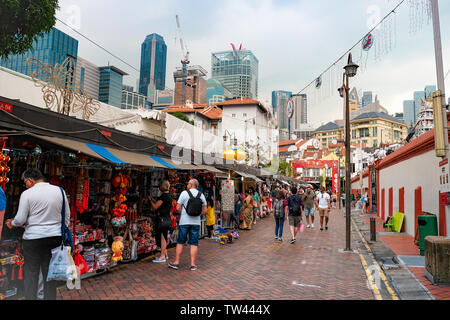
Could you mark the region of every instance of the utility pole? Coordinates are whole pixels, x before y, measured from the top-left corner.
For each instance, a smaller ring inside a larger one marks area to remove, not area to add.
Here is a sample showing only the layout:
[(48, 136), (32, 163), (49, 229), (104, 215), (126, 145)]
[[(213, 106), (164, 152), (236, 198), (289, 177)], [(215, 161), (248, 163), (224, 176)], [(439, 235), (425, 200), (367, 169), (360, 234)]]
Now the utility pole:
[(443, 158), (447, 158), (448, 154), (448, 144), (449, 146), (448, 137), (447, 112), (446, 107), (445, 86), (444, 75), (441, 38), (440, 23), (439, 11), (438, 0), (431, 0), (432, 11), (433, 25), (434, 39), (435, 51), (436, 69), (438, 90), (441, 90), (442, 107), (443, 123), (444, 129), (445, 135), (444, 133), (445, 152)]

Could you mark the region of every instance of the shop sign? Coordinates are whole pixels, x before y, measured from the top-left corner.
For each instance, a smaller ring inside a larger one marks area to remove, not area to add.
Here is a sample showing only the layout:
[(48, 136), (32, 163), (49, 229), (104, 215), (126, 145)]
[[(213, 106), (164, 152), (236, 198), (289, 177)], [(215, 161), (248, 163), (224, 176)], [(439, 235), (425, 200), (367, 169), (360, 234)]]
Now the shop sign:
[(6, 111), (7, 112), (12, 113), (13, 109), (13, 105), (2, 102), (0, 102), (0, 110)]
[(439, 163), (439, 189), (441, 193), (445, 193), (450, 192), (449, 175), (449, 163), (448, 159), (449, 158), (445, 159)]
[(104, 136), (111, 138), (112, 136), (112, 132), (105, 130), (101, 130), (101, 134)]

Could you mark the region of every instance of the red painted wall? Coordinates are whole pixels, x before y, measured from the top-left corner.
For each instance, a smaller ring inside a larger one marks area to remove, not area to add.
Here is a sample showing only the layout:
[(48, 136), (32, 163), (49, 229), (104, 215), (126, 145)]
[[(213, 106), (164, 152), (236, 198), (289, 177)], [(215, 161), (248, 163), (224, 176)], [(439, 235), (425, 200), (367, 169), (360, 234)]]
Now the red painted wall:
[[(423, 188), (419, 187), (415, 189), (415, 198), (414, 196), (415, 202), (415, 219), (414, 223), (415, 227), (415, 234), (418, 235), (418, 216), (422, 215), (422, 189)], [(417, 239), (418, 241), (418, 236)]]
[(386, 219), (385, 212), (385, 189), (383, 188), (381, 192), (381, 212), (382, 216), (381, 216), (384, 221)]
[[(403, 187), (399, 189), (399, 212), (404, 213), (405, 213), (404, 199), (405, 191), (404, 187)], [(401, 232), (405, 232), (405, 218), (404, 220), (401, 228)]]
[(389, 211), (388, 213), (391, 218), (393, 215), (393, 188), (389, 188)]

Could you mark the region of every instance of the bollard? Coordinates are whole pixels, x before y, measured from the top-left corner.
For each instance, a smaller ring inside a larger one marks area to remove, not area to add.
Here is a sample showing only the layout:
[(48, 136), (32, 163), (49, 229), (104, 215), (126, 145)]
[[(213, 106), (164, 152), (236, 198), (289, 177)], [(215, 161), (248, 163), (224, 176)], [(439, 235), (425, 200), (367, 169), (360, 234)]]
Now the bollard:
[(375, 217), (371, 217), (370, 220), (370, 241), (376, 241), (376, 219)]

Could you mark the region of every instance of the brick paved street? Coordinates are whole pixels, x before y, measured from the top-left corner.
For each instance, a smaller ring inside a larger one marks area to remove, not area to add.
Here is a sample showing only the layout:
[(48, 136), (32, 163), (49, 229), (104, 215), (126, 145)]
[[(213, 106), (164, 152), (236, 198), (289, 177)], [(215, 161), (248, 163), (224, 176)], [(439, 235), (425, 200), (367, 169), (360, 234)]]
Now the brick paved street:
[[(152, 300), (191, 299), (196, 300), (212, 299), (223, 300), (242, 299), (257, 300), (261, 299), (276, 300), (345, 299), (349, 300), (374, 299), (372, 291), (368, 288), (366, 275), (358, 254), (341, 252), (345, 245), (345, 219), (342, 214), (333, 209), (330, 220), (330, 230), (320, 232), (317, 216), (314, 230), (307, 229), (304, 233), (300, 234), (297, 243), (292, 245), (288, 243), (290, 236), (286, 222), (283, 243), (273, 242), (274, 224), (273, 218), (269, 217), (259, 221), (252, 231), (240, 231), (240, 239), (229, 245), (221, 246), (213, 240), (204, 239), (200, 241), (198, 264), (199, 270), (189, 271), (189, 260), (188, 247), (183, 251), (180, 270), (169, 269), (166, 264), (154, 264), (150, 259), (120, 266), (108, 273), (82, 281), (80, 290), (59, 289), (58, 299), (90, 299), (94, 300), (121, 299), (147, 299)], [(169, 250), (169, 256), (172, 261), (176, 251)]]

